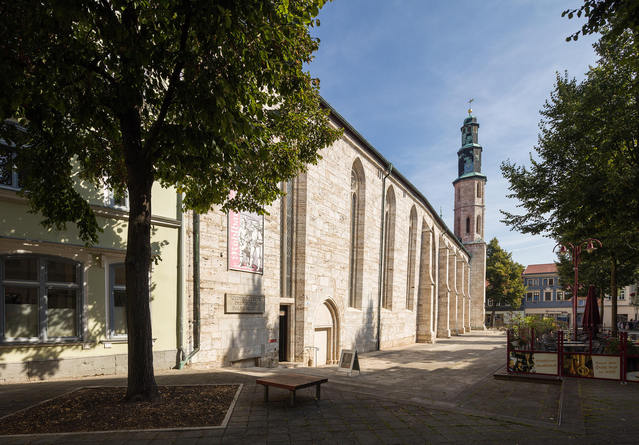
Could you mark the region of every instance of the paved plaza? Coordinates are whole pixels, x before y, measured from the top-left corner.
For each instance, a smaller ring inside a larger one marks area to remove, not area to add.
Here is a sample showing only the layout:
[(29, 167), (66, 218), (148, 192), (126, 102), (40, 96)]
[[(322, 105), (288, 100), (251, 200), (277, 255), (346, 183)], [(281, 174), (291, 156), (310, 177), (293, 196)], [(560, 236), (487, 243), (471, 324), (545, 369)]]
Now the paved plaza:
[[(439, 341), (434, 345), (420, 344), (360, 355), (361, 375), (350, 376), (337, 372), (336, 367), (283, 369), (248, 368), (240, 369), (192, 369), (157, 373), (158, 384), (243, 383), (243, 389), (226, 428), (160, 432), (108, 433), (0, 437), (1, 444), (89, 443), (94, 444), (218, 444), (313, 444), (396, 444), (429, 443), (516, 444), (559, 443), (600, 444), (604, 443), (627, 444), (639, 442), (639, 415), (636, 408), (639, 397), (639, 385), (597, 380), (565, 379), (563, 384), (504, 380), (492, 378), (505, 366), (505, 336), (489, 332), (467, 334)], [(0, 417), (81, 386), (110, 385), (125, 385), (124, 376), (0, 385)], [(288, 407), (288, 394), (285, 390), (271, 389), (269, 403), (264, 402), (262, 386), (255, 384), (255, 378), (287, 372), (304, 373), (328, 377), (329, 382), (322, 387), (322, 400), (314, 401), (314, 388), (299, 390), (295, 407)]]

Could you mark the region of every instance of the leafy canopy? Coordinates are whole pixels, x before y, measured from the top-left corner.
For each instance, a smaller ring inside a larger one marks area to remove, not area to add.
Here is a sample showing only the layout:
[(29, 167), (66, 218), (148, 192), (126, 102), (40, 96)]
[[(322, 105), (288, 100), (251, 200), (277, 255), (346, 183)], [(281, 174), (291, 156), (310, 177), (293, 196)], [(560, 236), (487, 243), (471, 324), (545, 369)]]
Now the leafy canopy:
[(501, 164), (501, 171), (509, 182), (510, 197), (518, 200), (523, 213), (517, 214), (502, 211), (505, 223), (522, 233), (544, 234), (558, 240), (575, 242), (590, 237), (599, 238), (603, 244), (601, 251), (608, 259), (613, 257), (619, 262), (632, 262), (636, 265), (639, 252), (639, 231), (636, 225), (628, 222), (637, 220), (639, 205), (636, 189), (639, 179), (639, 115), (637, 81), (638, 65), (636, 42), (630, 33), (624, 33), (621, 40), (601, 40), (595, 47), (600, 57), (599, 63), (588, 71), (586, 79), (580, 83), (565, 76), (557, 75), (555, 87), (543, 109), (538, 144), (535, 148), (537, 159), (531, 156), (530, 167), (520, 166), (508, 161)]
[(510, 306), (517, 309), (520, 306), (525, 290), (522, 277), (524, 267), (512, 259), (512, 254), (504, 250), (500, 247), (497, 238), (492, 238), (487, 247), (486, 278), (488, 282), (488, 286), (486, 290), (486, 298), (493, 300), (495, 306)]
[[(21, 123), (28, 131), (15, 131), (15, 125), (3, 125), (0, 135), (10, 145), (22, 146), (16, 161), (33, 210), (45, 214), (47, 225), (63, 228), (66, 221), (76, 222), (83, 240), (96, 243), (99, 229), (90, 206), (78, 192), (74, 175), (100, 188), (104, 185), (122, 193), (132, 180), (125, 159), (137, 159), (140, 174), (185, 193), (184, 206), (204, 213), (216, 203), (228, 208), (258, 211), (280, 195), (279, 181), (292, 177), (319, 158), (318, 150), (334, 141), (339, 134), (328, 125), (327, 112), (321, 108), (317, 81), (303, 70), (303, 64), (310, 62), (319, 42), (308, 31), (320, 22), (314, 18), (326, 0), (151, 0), (141, 1), (53, 0), (45, 2), (37, 0), (0, 1), (0, 56), (4, 63), (0, 75), (0, 117)], [(230, 189), (238, 192), (232, 200), (228, 199)]]
[(565, 41), (578, 40), (579, 34), (586, 35), (596, 33), (608, 28), (611, 33), (616, 36), (620, 34), (626, 29), (632, 29), (636, 35), (639, 30), (639, 3), (635, 0), (584, 0), (584, 4), (578, 8), (563, 10), (562, 17), (566, 16), (570, 19), (583, 16), (588, 20), (580, 30), (567, 37)]

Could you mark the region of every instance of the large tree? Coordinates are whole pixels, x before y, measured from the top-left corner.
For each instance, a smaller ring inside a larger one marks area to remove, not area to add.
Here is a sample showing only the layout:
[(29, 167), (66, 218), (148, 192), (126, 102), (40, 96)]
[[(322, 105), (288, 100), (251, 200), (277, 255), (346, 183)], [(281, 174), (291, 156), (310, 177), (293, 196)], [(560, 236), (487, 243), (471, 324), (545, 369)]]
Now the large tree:
[[(158, 397), (153, 370), (149, 296), (151, 185), (157, 181), (164, 186), (175, 186), (184, 196), (184, 207), (206, 213), (214, 204), (221, 204), (223, 209), (263, 211), (263, 206), (280, 196), (279, 184), (318, 159), (318, 151), (335, 140), (339, 133), (330, 127), (326, 111), (321, 108), (317, 82), (303, 68), (319, 45), (308, 32), (325, 0), (48, 0), (0, 1), (0, 53), (3, 63), (0, 72), (0, 118), (20, 123), (27, 132), (15, 132), (13, 125), (3, 125), (0, 137), (19, 148), (16, 160), (24, 192), (34, 210), (44, 215), (44, 224), (62, 229), (67, 221), (74, 222), (86, 243), (97, 242), (99, 227), (89, 204), (75, 189), (72, 171), (79, 169), (81, 179), (99, 187), (106, 185), (118, 193), (128, 192), (130, 206), (126, 256), (128, 351), (129, 362), (127, 400), (148, 400)], [(230, 190), (238, 192), (229, 200)]]
[(523, 233), (545, 234), (561, 242), (577, 242), (590, 237), (598, 238), (603, 243), (599, 258), (608, 265), (612, 302), (612, 316), (615, 320), (617, 288), (627, 283), (627, 276), (619, 272), (639, 264), (639, 228), (634, 223), (639, 217), (639, 203), (636, 190), (639, 175), (639, 96), (636, 82), (638, 71), (636, 42), (631, 32), (625, 32), (615, 39), (602, 39), (594, 46), (600, 58), (597, 65), (590, 68), (583, 83), (558, 74), (554, 90), (542, 111), (541, 131), (536, 149), (538, 159), (531, 158), (531, 167), (518, 166), (511, 162), (504, 162), (501, 167), (503, 174), (510, 183), (511, 197), (518, 199), (524, 212), (520, 215), (504, 212), (504, 222)]
[(486, 279), (488, 282), (488, 286), (486, 290), (486, 298), (492, 300), (492, 326), (495, 327), (495, 315), (496, 307), (501, 306), (510, 306), (514, 309), (519, 307), (525, 291), (522, 275), (524, 267), (512, 259), (512, 254), (504, 250), (500, 247), (497, 239), (493, 238), (489, 243), (487, 247), (486, 260)]

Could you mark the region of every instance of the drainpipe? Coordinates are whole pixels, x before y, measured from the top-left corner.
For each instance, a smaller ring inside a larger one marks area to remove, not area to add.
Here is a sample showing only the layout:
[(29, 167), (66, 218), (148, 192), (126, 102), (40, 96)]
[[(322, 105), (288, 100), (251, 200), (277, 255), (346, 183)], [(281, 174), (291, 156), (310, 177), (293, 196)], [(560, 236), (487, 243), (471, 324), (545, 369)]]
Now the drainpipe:
[(177, 291), (177, 347), (178, 351), (177, 360), (177, 368), (179, 368), (181, 360), (185, 355), (183, 341), (184, 341), (183, 320), (184, 271), (184, 262), (185, 254), (184, 250), (185, 230), (182, 203), (182, 193), (177, 193), (177, 214), (180, 225), (178, 236), (178, 254), (177, 277), (178, 284)]
[(200, 350), (200, 221), (199, 214), (195, 212), (193, 214), (193, 306), (194, 340), (193, 344), (194, 348), (178, 365), (178, 369), (182, 369)]
[(381, 350), (381, 309), (383, 281), (384, 246), (384, 229), (385, 219), (384, 215), (385, 209), (385, 185), (386, 179), (391, 173), (393, 168), (392, 164), (389, 163), (384, 177), (382, 181), (381, 219), (380, 240), (379, 269), (378, 286), (378, 300), (377, 323), (377, 350)]

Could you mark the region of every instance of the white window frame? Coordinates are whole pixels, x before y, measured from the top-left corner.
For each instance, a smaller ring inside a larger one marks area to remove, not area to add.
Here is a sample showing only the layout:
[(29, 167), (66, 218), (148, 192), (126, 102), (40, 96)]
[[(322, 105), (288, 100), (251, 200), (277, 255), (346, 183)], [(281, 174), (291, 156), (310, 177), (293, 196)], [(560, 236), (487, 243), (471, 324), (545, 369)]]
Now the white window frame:
[(115, 300), (114, 295), (115, 290), (126, 290), (126, 285), (123, 286), (115, 284), (115, 267), (121, 266), (125, 267), (125, 262), (113, 262), (108, 265), (108, 312), (107, 335), (109, 339), (120, 339), (125, 340), (128, 338), (128, 334), (116, 334), (114, 331), (114, 304)]
[(534, 293), (533, 291), (533, 302), (539, 302), (540, 300), (540, 293), (539, 291), (535, 291)]
[[(84, 285), (84, 271), (82, 263), (68, 258), (51, 255), (27, 254), (9, 254), (0, 256), (0, 344), (23, 343), (53, 343), (81, 341), (83, 335)], [(36, 337), (5, 337), (5, 290), (6, 286), (37, 288), (37, 333)], [(76, 335), (61, 337), (48, 336), (47, 330), (48, 326), (48, 317), (47, 313), (48, 293), (51, 288), (58, 289), (76, 289), (76, 309), (75, 313)], [(5, 279), (5, 261), (10, 258), (36, 258), (37, 265), (38, 280), (13, 280)], [(48, 281), (46, 264), (48, 260), (70, 263), (76, 267), (76, 279), (74, 283)]]
[(125, 190), (124, 200), (124, 204), (118, 204), (115, 200), (114, 191), (105, 183), (103, 190), (104, 201), (104, 205), (115, 209), (129, 211), (129, 199), (128, 192), (129, 191)]

